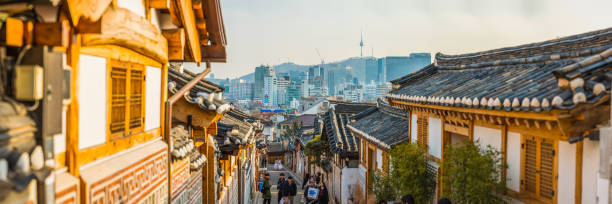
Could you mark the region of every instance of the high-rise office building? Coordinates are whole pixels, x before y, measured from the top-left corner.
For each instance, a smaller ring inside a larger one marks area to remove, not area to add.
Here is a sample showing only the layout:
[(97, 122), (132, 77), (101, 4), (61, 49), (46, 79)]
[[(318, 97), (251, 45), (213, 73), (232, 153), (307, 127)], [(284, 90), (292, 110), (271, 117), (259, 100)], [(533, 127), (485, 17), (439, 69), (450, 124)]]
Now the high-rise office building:
[(373, 58), (367, 58), (365, 64), (365, 84), (368, 84), (372, 82), (372, 81), (375, 83), (379, 82), (378, 75), (378, 64), (377, 59)]
[(277, 87), (276, 82), (277, 84), (277, 78), (274, 76), (266, 76), (263, 81), (264, 81), (263, 91), (262, 95), (262, 99), (264, 106), (269, 107), (277, 107), (277, 93), (278, 95)]
[(248, 82), (244, 80), (240, 79), (233, 79), (235, 80), (231, 80), (230, 91), (229, 95), (232, 99), (241, 100), (252, 100), (253, 98), (253, 84), (255, 83)]
[(292, 104), (290, 103), (294, 100), (298, 100), (300, 99), (302, 94), (301, 92), (302, 90), (301, 83), (291, 81), (290, 85), (286, 88), (286, 104)]
[(431, 62), (431, 55), (428, 53), (413, 53), (408, 56), (394, 57), (396, 56), (386, 57), (385, 67), (386, 65), (386, 78), (385, 82), (398, 78), (418, 70), (430, 64)]
[(264, 79), (266, 77), (270, 77), (275, 76), (274, 70), (271, 66), (262, 65), (255, 68), (255, 73), (254, 94), (254, 100), (263, 100)]
[(276, 83), (277, 94), (276, 97), (277, 102), (275, 103), (279, 106), (284, 105), (288, 105), (286, 97), (287, 93), (287, 87), (289, 86), (290, 80), (289, 76), (285, 76), (281, 77), (278, 77)]
[(385, 58), (381, 58), (377, 60), (377, 74), (378, 82), (380, 83), (385, 82), (387, 81), (386, 74), (386, 60)]

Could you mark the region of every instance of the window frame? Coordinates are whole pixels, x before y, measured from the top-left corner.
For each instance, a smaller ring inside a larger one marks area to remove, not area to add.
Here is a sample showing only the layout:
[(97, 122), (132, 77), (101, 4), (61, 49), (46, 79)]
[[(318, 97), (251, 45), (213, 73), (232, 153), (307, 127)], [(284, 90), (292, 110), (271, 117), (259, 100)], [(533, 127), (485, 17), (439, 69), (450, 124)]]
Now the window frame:
[[(107, 110), (107, 142), (112, 142), (145, 132), (144, 131), (146, 112), (146, 69), (145, 65), (141, 64), (117, 60), (111, 58), (107, 58), (107, 106), (109, 107)], [(121, 68), (126, 70), (125, 79), (125, 92), (126, 98), (125, 98), (124, 121), (124, 127), (123, 131), (113, 133), (110, 128), (112, 120), (112, 115), (113, 109), (112, 105), (113, 91), (112, 74), (113, 68)], [(137, 70), (141, 72), (142, 76), (141, 87), (141, 92), (140, 115), (142, 119), (140, 121), (140, 126), (135, 128), (130, 128), (131, 112), (132, 104), (131, 100), (132, 92), (132, 70)]]

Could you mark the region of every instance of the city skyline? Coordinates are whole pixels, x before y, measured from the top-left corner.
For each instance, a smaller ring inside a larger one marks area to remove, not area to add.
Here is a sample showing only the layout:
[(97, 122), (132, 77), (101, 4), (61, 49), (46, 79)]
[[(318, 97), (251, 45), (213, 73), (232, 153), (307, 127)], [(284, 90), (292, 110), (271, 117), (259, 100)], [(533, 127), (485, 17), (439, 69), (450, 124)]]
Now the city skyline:
[(287, 2), (279, 1), (247, 2), (232, 0), (222, 1), (228, 39), (228, 56), (233, 56), (225, 63), (216, 63), (212, 72), (219, 78), (235, 78), (252, 72), (255, 67), (264, 64), (275, 65), (289, 61), (297, 64), (310, 65), (319, 64), (321, 60), (314, 49), (318, 49), (326, 63), (360, 55), (360, 32), (363, 31), (364, 43), (364, 56), (370, 56), (373, 48), (375, 57), (392, 56), (405, 56), (417, 52), (428, 52), (433, 55), (437, 52), (451, 54), (473, 52), (561, 37), (608, 27), (610, 23), (605, 19), (612, 19), (612, 13), (605, 11), (612, 6), (612, 2), (600, 0), (584, 2), (543, 0), (539, 1), (510, 1), (492, 2), (481, 0), (444, 2), (446, 1), (343, 1), (295, 1)]

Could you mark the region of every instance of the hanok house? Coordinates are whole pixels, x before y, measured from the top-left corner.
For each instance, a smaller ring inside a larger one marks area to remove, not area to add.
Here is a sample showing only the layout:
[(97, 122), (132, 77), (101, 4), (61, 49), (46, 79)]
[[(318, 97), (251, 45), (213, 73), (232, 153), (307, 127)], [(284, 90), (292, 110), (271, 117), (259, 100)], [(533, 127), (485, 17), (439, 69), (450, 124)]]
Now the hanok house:
[(325, 158), (322, 163), (322, 166), (327, 179), (326, 183), (329, 189), (330, 195), (330, 199), (335, 199), (336, 202), (347, 203), (348, 197), (350, 195), (348, 191), (354, 187), (360, 176), (359, 171), (359, 152), (360, 142), (359, 138), (352, 134), (349, 130), (347, 126), (352, 116), (366, 109), (374, 106), (374, 104), (356, 103), (352, 103), (337, 101), (330, 101), (332, 107), (327, 112), (322, 115), (324, 125), (322, 132), (321, 139), (329, 141), (330, 158)]
[(171, 170), (172, 180), (171, 191), (173, 203), (191, 203), (214, 202), (217, 198), (215, 178), (216, 167), (215, 162), (217, 156), (215, 152), (217, 142), (208, 135), (217, 133), (217, 123), (220, 118), (233, 107), (222, 99), (222, 92), (226, 89), (204, 79), (197, 80), (197, 75), (187, 70), (182, 69), (182, 63), (171, 63), (168, 70), (168, 90), (170, 94), (175, 95), (191, 81), (196, 79), (195, 84), (172, 105), (172, 131)]
[[(9, 17), (2, 19), (0, 46), (3, 82), (0, 89), (0, 136), (0, 180), (7, 183), (0, 192), (0, 203), (45, 202), (71, 203), (116, 202), (134, 203), (141, 202), (162, 202), (169, 198), (169, 157), (168, 153), (169, 129), (164, 127), (167, 78), (168, 60), (194, 62), (225, 61), (225, 36), (218, 0), (192, 1), (155, 1), (67, 0), (63, 1), (19, 1), (3, 3), (1, 11)], [(15, 70), (14, 78), (6, 70)], [(34, 120), (27, 115), (35, 115)]]
[(359, 170), (358, 185), (353, 187), (353, 191), (349, 191), (348, 199), (354, 202), (365, 197), (365, 201), (374, 202), (376, 201), (375, 197), (367, 187), (370, 184), (373, 173), (378, 172), (384, 174), (388, 174), (390, 165), (389, 159), (391, 149), (395, 146), (409, 141), (410, 135), (408, 126), (409, 122), (408, 114), (405, 110), (395, 107), (389, 105), (385, 98), (381, 98), (377, 100), (377, 106), (369, 108), (351, 117), (351, 121), (347, 126), (351, 133), (359, 138), (360, 143), (359, 154)]
[(298, 134), (293, 141), (295, 148), (293, 152), (292, 150), (292, 155), (294, 163), (292, 169), (295, 173), (299, 175), (304, 176), (308, 170), (308, 159), (305, 153), (305, 147), (308, 142), (314, 139), (315, 135), (320, 136), (320, 128), (316, 128), (316, 126), (319, 126), (318, 118), (316, 115), (308, 120), (312, 120), (312, 122), (307, 121), (310, 125), (308, 126), (304, 125), (298, 130)]
[(410, 140), (428, 148), (428, 154), (437, 165), (443, 159), (445, 145), (452, 145), (465, 139), (477, 141), (482, 145), (489, 145), (503, 152), (502, 160), (509, 165), (503, 174), (509, 193), (514, 199), (529, 203), (541, 202), (546, 203), (608, 203), (607, 175), (600, 177), (598, 173), (604, 164), (609, 166), (609, 160), (600, 162), (599, 157), (609, 157), (599, 153), (608, 147), (600, 148), (600, 138), (611, 136), (599, 134), (600, 125), (610, 121), (610, 82), (612, 78), (612, 28), (541, 42), (474, 53), (455, 55), (436, 54), (434, 63), (416, 72), (392, 81), (394, 89), (386, 97), (391, 105), (409, 111)]
[(261, 134), (263, 127), (260, 121), (237, 110), (232, 110), (223, 116), (217, 125), (218, 129), (217, 133), (214, 137), (219, 148), (219, 156), (217, 161), (219, 181), (218, 191), (218, 203), (225, 204), (234, 204), (238, 203), (243, 204), (249, 203), (255, 192), (254, 179), (257, 172), (255, 168), (255, 138)]

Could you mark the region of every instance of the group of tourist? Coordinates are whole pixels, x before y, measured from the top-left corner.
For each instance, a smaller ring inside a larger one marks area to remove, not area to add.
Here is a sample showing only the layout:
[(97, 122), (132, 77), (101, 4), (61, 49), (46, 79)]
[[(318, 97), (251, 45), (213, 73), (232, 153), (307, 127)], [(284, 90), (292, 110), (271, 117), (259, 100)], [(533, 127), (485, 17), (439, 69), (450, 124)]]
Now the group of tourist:
[[(321, 174), (317, 173), (314, 177), (307, 174), (303, 181), (302, 188), (304, 188), (304, 198), (307, 204), (327, 204), (329, 201), (329, 195), (328, 191), (324, 182), (321, 182)], [(277, 183), (278, 195), (277, 200), (279, 204), (294, 204), (297, 193), (298, 188), (296, 183), (293, 177), (289, 175), (285, 180), (285, 174), (281, 172)], [(265, 173), (264, 178), (263, 185), (261, 186), (260, 191), (262, 194), (263, 204), (271, 204), (271, 194), (270, 173)]]
[[(408, 194), (401, 196), (401, 203), (404, 204), (414, 204), (416, 203), (412, 195)], [(451, 204), (451, 202), (448, 198), (442, 197), (439, 201), (438, 199), (438, 204)], [(389, 202), (382, 200), (384, 201), (380, 201), (379, 204), (386, 204)]]

